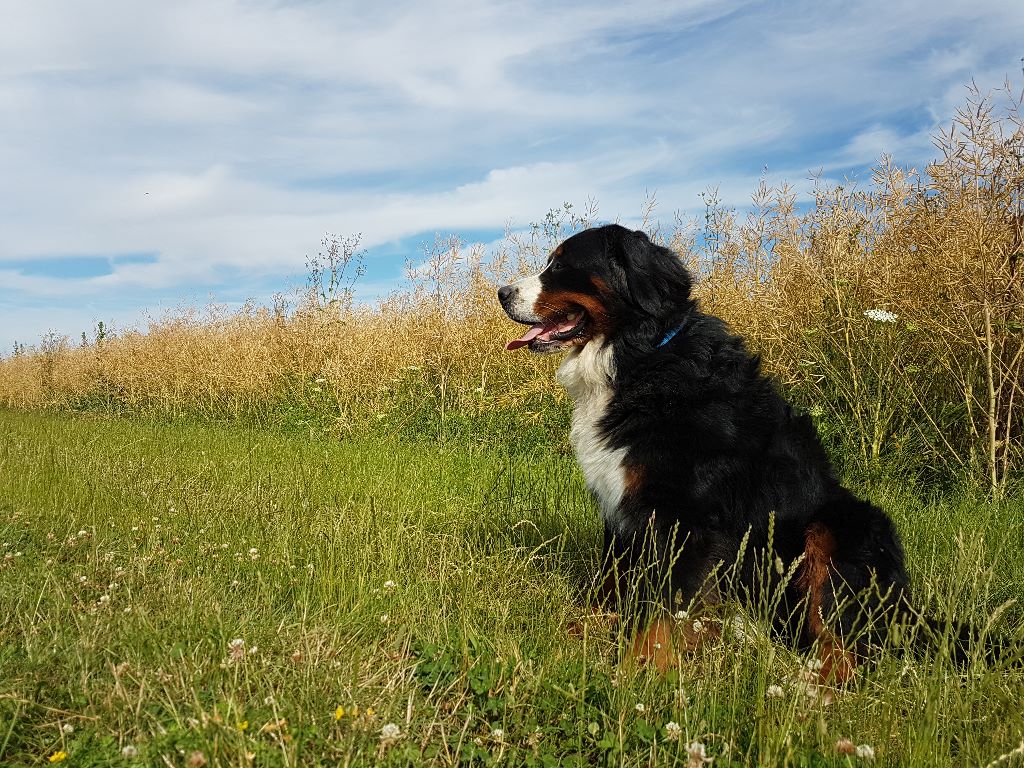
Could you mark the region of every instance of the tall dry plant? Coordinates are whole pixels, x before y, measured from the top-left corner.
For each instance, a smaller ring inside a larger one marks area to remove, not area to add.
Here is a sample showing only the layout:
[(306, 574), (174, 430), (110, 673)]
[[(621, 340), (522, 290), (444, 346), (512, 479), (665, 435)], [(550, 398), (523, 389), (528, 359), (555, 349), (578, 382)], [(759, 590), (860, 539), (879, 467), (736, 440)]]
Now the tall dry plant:
[(883, 157), (867, 190), (851, 186), (817, 187), (813, 208), (797, 216), (789, 189), (760, 188), (747, 221), (738, 223), (710, 197), (707, 217), (715, 236), (700, 239), (694, 260), (703, 266), (705, 303), (741, 329), (765, 356), (767, 367), (799, 395), (823, 425), (870, 465), (899, 454), (920, 457), (933, 476), (957, 476), (983, 482), (994, 496), (1001, 496), (1022, 460), (1024, 377), (1024, 302), (1021, 193), (1024, 186), (1024, 131), (1019, 98), (1008, 87), (987, 96), (974, 90), (949, 127), (934, 138), (940, 157), (923, 172), (901, 169)]

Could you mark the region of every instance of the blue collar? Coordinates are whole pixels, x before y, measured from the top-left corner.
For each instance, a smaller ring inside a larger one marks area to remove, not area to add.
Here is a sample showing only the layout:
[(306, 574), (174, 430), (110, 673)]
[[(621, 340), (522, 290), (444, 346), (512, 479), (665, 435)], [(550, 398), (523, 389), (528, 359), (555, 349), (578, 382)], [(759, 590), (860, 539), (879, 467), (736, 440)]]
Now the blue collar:
[(685, 320), (684, 323), (682, 323), (678, 326), (668, 332), (657, 346), (659, 348), (664, 346), (676, 335), (681, 331), (685, 324)]

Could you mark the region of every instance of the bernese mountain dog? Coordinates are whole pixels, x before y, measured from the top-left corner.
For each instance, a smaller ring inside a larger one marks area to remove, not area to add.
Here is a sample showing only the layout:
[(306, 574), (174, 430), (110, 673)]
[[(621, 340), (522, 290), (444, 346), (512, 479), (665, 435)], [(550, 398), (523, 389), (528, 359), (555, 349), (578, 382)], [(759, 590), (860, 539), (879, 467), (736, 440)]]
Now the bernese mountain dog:
[(866, 647), (863, 641), (909, 610), (909, 585), (900, 540), (888, 515), (841, 486), (809, 417), (796, 413), (761, 369), (759, 361), (721, 319), (702, 312), (691, 295), (691, 277), (678, 256), (638, 231), (610, 225), (581, 231), (556, 247), (543, 270), (499, 289), (500, 304), (511, 319), (530, 328), (506, 348), (527, 347), (535, 353), (565, 352), (556, 377), (574, 401), (570, 438), (587, 484), (598, 504), (605, 531), (601, 593), (616, 606), (629, 655), (665, 670), (680, 650), (696, 648), (716, 627), (715, 606), (736, 599), (756, 614), (768, 605), (768, 620), (777, 632), (818, 651), (822, 680), (848, 680)]

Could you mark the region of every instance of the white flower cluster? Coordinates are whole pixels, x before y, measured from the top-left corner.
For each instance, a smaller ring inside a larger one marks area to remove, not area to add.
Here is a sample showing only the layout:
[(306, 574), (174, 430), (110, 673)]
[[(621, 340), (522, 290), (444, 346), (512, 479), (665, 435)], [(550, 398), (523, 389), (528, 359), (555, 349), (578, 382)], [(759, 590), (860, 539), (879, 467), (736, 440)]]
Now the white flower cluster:
[(890, 311), (879, 309), (869, 309), (864, 312), (864, 316), (873, 321), (885, 323), (894, 323), (898, 319), (898, 315)]

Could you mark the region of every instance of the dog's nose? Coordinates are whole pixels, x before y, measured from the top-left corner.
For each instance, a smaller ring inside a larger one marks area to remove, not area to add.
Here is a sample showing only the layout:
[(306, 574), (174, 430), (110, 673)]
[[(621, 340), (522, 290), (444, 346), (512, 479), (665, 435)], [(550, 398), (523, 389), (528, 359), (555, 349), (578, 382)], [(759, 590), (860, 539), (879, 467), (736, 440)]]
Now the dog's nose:
[(514, 292), (515, 290), (514, 286), (510, 285), (506, 285), (498, 290), (498, 295), (499, 301), (503, 304), (507, 302)]

